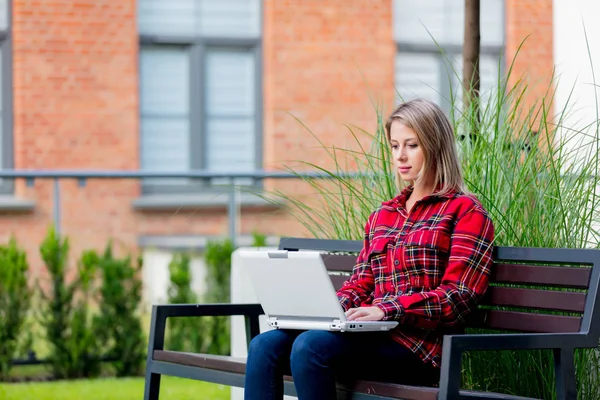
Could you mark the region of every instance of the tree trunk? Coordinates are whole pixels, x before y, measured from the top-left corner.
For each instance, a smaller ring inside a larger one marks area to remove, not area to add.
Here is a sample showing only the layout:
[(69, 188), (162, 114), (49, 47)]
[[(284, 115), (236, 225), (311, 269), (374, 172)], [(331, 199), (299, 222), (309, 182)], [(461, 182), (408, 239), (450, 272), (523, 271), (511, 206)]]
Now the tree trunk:
[[(478, 131), (480, 119), (479, 99), (480, 85), (479, 60), (480, 58), (480, 0), (465, 0), (465, 16), (463, 54), (463, 101), (464, 107), (463, 111), (472, 118), (471, 125), (471, 136), (475, 135)], [(473, 108), (472, 114), (468, 109)]]

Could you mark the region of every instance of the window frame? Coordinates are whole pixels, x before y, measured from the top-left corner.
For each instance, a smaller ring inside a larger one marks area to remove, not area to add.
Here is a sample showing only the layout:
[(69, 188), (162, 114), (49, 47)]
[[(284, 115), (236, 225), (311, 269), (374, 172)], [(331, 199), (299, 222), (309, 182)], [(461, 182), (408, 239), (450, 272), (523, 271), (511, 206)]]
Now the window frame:
[[(394, 41), (396, 45), (396, 55), (401, 54), (422, 54), (433, 55), (439, 64), (442, 75), (440, 78), (439, 99), (438, 103), (445, 112), (451, 113), (450, 107), (451, 89), (451, 82), (447, 73), (443, 74), (444, 71), (448, 72), (447, 65), (454, 57), (463, 55), (463, 44), (433, 43), (417, 43), (413, 41), (397, 40), (394, 36)], [(499, 71), (500, 76), (504, 76), (505, 70), (505, 62), (500, 61), (504, 59), (506, 44), (506, 15), (504, 7), (501, 15), (503, 31), (502, 45), (490, 45), (488, 44), (480, 46), (480, 56), (491, 56), (499, 60)], [(396, 78), (394, 78), (394, 86), (396, 87)], [(394, 97), (399, 100), (397, 92)], [(396, 74), (396, 65), (394, 70)], [(460, 78), (462, 81), (462, 74)]]
[[(255, 71), (254, 75), (255, 87), (254, 99), (255, 103), (254, 117), (255, 121), (255, 147), (254, 151), (255, 169), (260, 169), (263, 163), (263, 30), (263, 0), (258, 0), (259, 26), (259, 35), (255, 37), (234, 37), (190, 35), (158, 34), (138, 34), (139, 38), (138, 65), (141, 57), (143, 46), (179, 46), (187, 48), (189, 52), (190, 89), (189, 94), (189, 155), (190, 163), (189, 170), (205, 170), (208, 157), (208, 130), (207, 126), (208, 120), (206, 80), (207, 49), (215, 48), (246, 51), (253, 55), (255, 60)], [(146, 182), (142, 184), (142, 194), (177, 194), (194, 193), (210, 191), (222, 191), (208, 179), (190, 180), (185, 184), (163, 184)], [(143, 150), (141, 146), (143, 133), (141, 125), (142, 113), (140, 100), (139, 113), (139, 152), (141, 160)], [(262, 187), (262, 181), (256, 180), (252, 182), (252, 187)], [(141, 99), (143, 89), (140, 83), (138, 93)], [(138, 82), (142, 83), (140, 75)]]
[[(5, 170), (9, 169), (13, 169), (14, 164), (13, 143), (13, 92), (12, 87), (13, 79), (12, 60), (13, 62), (12, 45), (12, 23), (13, 25), (12, 11), (13, 5), (11, 0), (6, 0), (7, 24), (6, 30), (0, 30), (0, 50), (2, 62), (2, 72), (0, 78), (2, 81), (2, 129), (1, 137), (2, 143), (2, 157), (1, 168)], [(2, 179), (0, 182), (0, 194), (14, 194), (14, 179)]]

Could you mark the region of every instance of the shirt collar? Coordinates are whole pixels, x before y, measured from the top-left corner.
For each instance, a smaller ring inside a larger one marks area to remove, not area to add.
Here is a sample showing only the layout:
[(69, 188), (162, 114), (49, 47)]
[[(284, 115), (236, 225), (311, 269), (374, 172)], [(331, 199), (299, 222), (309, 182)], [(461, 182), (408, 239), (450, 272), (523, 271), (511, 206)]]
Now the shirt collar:
[[(401, 207), (405, 207), (407, 201), (409, 197), (412, 193), (414, 188), (413, 185), (411, 185), (404, 188), (400, 193), (400, 194), (391, 200), (383, 203), (385, 205), (391, 206), (395, 208)], [(442, 194), (437, 193), (442, 187), (441, 183), (432, 194), (424, 197), (421, 201), (424, 202), (429, 202), (437, 200), (454, 198), (457, 193), (455, 190), (450, 190), (449, 192)]]

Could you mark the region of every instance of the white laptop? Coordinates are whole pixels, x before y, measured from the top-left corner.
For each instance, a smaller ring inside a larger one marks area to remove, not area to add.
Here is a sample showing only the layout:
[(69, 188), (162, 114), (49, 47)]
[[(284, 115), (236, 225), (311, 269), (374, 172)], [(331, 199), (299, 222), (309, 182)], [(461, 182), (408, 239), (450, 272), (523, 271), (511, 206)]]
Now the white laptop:
[(247, 272), (259, 300), (266, 314), (268, 323), (276, 329), (322, 330), (350, 332), (387, 331), (397, 326), (398, 322), (394, 321), (347, 321), (323, 261), (319, 252), (308, 251), (290, 252), (284, 250), (264, 251), (240, 250), (239, 254), (243, 269)]

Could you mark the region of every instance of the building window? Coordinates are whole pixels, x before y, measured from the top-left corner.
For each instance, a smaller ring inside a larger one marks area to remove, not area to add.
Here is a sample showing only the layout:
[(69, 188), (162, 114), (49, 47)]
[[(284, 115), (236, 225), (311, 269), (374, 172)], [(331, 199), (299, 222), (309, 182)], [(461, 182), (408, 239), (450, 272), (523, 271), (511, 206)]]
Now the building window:
[[(7, 0), (0, 0), (0, 102), (0, 164), (2, 169), (13, 169), (12, 121), (12, 55), (11, 32), (11, 1)], [(0, 193), (4, 194), (13, 193), (14, 185), (12, 180), (0, 179)]]
[[(433, 101), (449, 112), (451, 105), (450, 99), (454, 98), (454, 106), (460, 109), (462, 105), (462, 47), (464, 32), (464, 1), (444, 0), (393, 0), (394, 26), (394, 36), (397, 47), (395, 70), (395, 80), (396, 90), (404, 101), (419, 97)], [(481, 2), (480, 16), (481, 26), (480, 85), (482, 101), (485, 102), (490, 90), (497, 87), (499, 74), (503, 71), (502, 59), (504, 48), (504, 0), (486, 0)]]
[[(261, 0), (138, 0), (138, 26), (140, 37), (140, 105), (141, 127), (141, 166), (143, 170), (180, 171), (200, 169), (222, 173), (253, 171), (260, 167), (262, 160), (261, 134), (262, 130), (261, 51), (262, 12)], [(153, 180), (144, 183), (145, 192), (194, 191), (207, 189), (207, 182), (192, 182), (185, 180)]]

